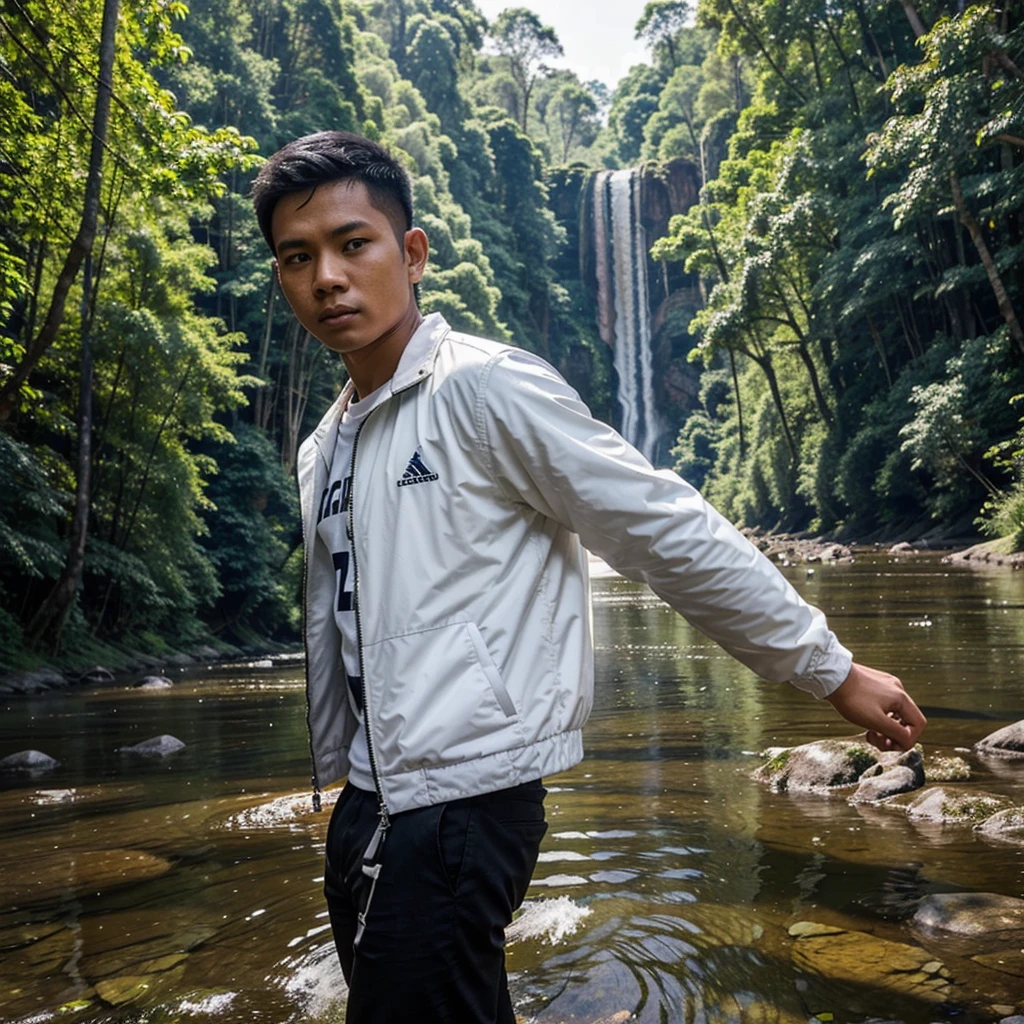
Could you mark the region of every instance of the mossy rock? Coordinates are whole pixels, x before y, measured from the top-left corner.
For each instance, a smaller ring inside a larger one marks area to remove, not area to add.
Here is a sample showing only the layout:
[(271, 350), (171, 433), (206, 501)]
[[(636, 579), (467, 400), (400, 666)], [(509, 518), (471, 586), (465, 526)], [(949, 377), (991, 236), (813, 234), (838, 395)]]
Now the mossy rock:
[(907, 807), (908, 816), (911, 820), (947, 824), (979, 825), (997, 813), (1013, 806), (1012, 801), (1004, 796), (983, 791), (958, 790), (940, 787), (930, 787), (918, 795)]
[(1024, 807), (1014, 806), (997, 812), (975, 826), (975, 830), (981, 834), (991, 838), (995, 838), (1015, 843), (1024, 844)]
[(768, 784), (776, 792), (827, 793), (857, 784), (865, 771), (872, 769), (880, 760), (880, 753), (868, 744), (857, 740), (821, 740), (786, 749), (772, 750), (766, 763), (754, 771), (753, 778)]

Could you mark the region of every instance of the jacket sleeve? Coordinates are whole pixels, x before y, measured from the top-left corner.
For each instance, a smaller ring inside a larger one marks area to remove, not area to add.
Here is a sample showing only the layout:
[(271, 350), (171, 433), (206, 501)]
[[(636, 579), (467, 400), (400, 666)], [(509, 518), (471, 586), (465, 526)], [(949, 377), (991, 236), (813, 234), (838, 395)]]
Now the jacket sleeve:
[(524, 351), (506, 350), (486, 364), (480, 380), (475, 413), (478, 442), (496, 480), (510, 500), (524, 503), (579, 535), (584, 546), (628, 578), (648, 584), (658, 596), (755, 673), (772, 681), (788, 681), (820, 698), (832, 693), (846, 678), (853, 658), (829, 629), (822, 612), (806, 603), (775, 567), (695, 490), (674, 472), (655, 469), (613, 429), (594, 418), (574, 390), (547, 363)]

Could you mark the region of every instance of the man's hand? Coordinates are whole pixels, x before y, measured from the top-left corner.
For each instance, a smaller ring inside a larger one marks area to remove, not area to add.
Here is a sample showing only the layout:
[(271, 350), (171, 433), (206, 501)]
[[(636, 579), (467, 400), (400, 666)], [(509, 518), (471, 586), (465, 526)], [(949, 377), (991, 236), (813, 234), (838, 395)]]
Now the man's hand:
[(883, 751), (894, 749), (910, 750), (925, 727), (926, 720), (914, 701), (905, 691), (899, 679), (887, 673), (854, 663), (844, 682), (827, 698), (840, 715), (853, 724), (867, 729), (866, 740)]

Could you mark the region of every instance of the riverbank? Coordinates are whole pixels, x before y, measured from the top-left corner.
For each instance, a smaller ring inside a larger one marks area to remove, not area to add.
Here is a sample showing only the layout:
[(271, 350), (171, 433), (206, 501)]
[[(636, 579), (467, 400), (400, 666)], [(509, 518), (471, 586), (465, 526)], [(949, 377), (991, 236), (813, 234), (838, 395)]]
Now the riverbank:
[(132, 645), (115, 645), (98, 642), (83, 651), (72, 651), (53, 659), (24, 659), (27, 665), (16, 670), (0, 671), (0, 695), (36, 694), (73, 687), (119, 683), (133, 685), (148, 676), (170, 677), (205, 666), (242, 659), (265, 658), (300, 650), (302, 643), (273, 640), (253, 635), (238, 645), (215, 637), (178, 649), (154, 638), (141, 650)]
[(994, 540), (978, 544), (946, 556), (942, 561), (947, 564), (959, 564), (977, 567), (997, 566), (1016, 570), (1024, 568), (1024, 551), (1013, 551), (1010, 538), (999, 538)]
[(823, 562), (853, 561), (859, 551), (888, 554), (897, 558), (925, 554), (941, 554), (943, 564), (1024, 569), (1024, 551), (1013, 551), (1011, 538), (1003, 538), (972, 544), (972, 538), (954, 537), (943, 539), (923, 538), (913, 541), (897, 538), (908, 534), (899, 534), (884, 541), (876, 540), (863, 543), (837, 541), (833, 538), (808, 536), (802, 533), (767, 533), (756, 527), (742, 529), (742, 533), (770, 559), (781, 565)]

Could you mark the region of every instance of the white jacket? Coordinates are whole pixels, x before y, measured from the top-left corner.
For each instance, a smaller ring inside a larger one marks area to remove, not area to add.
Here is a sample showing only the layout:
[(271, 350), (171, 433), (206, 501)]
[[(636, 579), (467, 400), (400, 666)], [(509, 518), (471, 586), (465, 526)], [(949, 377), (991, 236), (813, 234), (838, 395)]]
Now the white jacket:
[[(367, 725), (378, 788), (389, 813), (504, 788), (567, 769), (583, 758), (581, 731), (592, 705), (593, 665), (586, 546), (625, 576), (648, 584), (661, 598), (759, 675), (826, 696), (846, 678), (852, 659), (828, 628), (821, 612), (805, 603), (771, 563), (675, 473), (655, 470), (614, 430), (593, 418), (578, 396), (548, 364), (528, 352), (453, 332), (438, 314), (428, 316), (405, 349), (386, 398), (363, 423), (353, 454), (351, 524)], [(327, 483), (344, 392), (299, 451), (298, 472), (306, 546), (305, 626), (308, 711), (315, 790), (348, 774), (348, 747), (354, 730), (333, 608), (337, 585), (335, 569), (314, 528)]]

